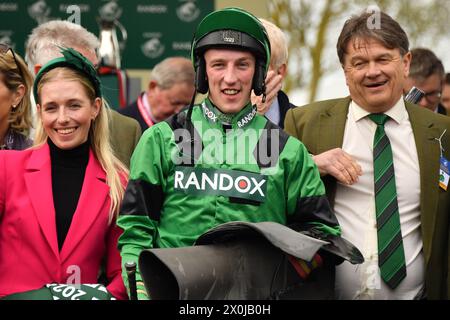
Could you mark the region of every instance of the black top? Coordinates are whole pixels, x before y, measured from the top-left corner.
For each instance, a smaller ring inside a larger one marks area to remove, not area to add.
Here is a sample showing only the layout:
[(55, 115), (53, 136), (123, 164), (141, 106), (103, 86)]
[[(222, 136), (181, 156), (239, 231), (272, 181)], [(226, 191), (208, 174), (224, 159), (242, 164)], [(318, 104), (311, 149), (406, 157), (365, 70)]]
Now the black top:
[(438, 105), (437, 113), (445, 115), (447, 115), (447, 112), (445, 107), (440, 103)]
[(292, 104), (290, 102), (287, 95), (281, 90), (280, 90), (277, 95), (280, 111), (280, 121), (277, 125), (281, 128), (284, 129), (284, 122), (287, 111), (291, 108), (295, 108), (296, 107)]
[(74, 214), (76, 209), (82, 188), (85, 173), (89, 158), (89, 140), (76, 148), (69, 150), (64, 150), (60, 149), (48, 138), (48, 142), (50, 149), (53, 199), (56, 217), (56, 227), (59, 250), (61, 250), (69, 229)]
[[(137, 100), (131, 104), (123, 108), (117, 110), (120, 114), (133, 118), (138, 121), (141, 127), (141, 131), (143, 132), (149, 127), (147, 123), (145, 121), (139, 110)], [(144, 93), (141, 93), (139, 97), (143, 98)]]

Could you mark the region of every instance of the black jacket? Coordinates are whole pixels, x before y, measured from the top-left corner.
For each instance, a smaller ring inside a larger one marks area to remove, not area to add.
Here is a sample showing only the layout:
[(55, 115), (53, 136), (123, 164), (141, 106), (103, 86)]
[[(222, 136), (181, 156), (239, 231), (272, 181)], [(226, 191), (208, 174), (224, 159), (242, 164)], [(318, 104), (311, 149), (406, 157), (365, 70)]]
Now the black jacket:
[(284, 122), (287, 111), (291, 108), (294, 108), (295, 106), (289, 102), (289, 99), (287, 95), (281, 90), (278, 93), (277, 97), (279, 105), (280, 110), (280, 120), (278, 124), (277, 125), (282, 128), (284, 129)]
[[(138, 108), (137, 101), (137, 100), (131, 104), (121, 109), (116, 110), (123, 115), (133, 118), (138, 121), (141, 127), (141, 131), (144, 132), (148, 127), (148, 126), (141, 114)], [(143, 94), (144, 93), (141, 93), (141, 98)]]

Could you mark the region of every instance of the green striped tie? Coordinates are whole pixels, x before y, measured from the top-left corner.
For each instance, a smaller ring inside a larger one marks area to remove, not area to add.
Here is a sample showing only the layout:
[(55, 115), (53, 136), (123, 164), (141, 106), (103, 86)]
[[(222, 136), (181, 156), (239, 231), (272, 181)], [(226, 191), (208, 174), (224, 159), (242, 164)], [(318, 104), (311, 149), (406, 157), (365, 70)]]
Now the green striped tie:
[(381, 277), (390, 288), (394, 289), (405, 278), (406, 274), (405, 256), (404, 251), (401, 231), (394, 170), (392, 150), (389, 140), (384, 130), (384, 125), (389, 117), (384, 114), (370, 114), (369, 118), (378, 125), (375, 134), (373, 143), (374, 185), (378, 239), (378, 247), (379, 263)]

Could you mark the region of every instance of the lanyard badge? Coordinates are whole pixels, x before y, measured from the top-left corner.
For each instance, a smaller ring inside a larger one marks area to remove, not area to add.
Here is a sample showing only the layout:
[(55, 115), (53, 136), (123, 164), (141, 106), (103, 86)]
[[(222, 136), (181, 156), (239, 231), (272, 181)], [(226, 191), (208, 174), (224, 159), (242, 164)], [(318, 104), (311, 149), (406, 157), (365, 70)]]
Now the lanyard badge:
[(440, 164), (439, 181), (439, 185), (443, 190), (447, 191), (448, 186), (450, 178), (450, 173), (449, 162), (443, 155), (443, 151), (445, 151), (442, 146), (442, 142), (441, 140), (444, 135), (446, 131), (446, 128), (439, 138), (434, 138), (439, 141), (440, 153)]
[(439, 185), (442, 189), (447, 190), (450, 176), (449, 173), (449, 165), (448, 161), (445, 157), (441, 156), (440, 159), (440, 166), (439, 181)]

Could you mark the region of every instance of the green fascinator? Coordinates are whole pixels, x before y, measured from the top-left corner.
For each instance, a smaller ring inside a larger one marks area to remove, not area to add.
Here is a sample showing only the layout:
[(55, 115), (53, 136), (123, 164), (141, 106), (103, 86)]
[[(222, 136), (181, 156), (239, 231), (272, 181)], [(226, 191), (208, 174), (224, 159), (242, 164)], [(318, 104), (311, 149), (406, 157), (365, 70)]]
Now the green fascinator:
[(61, 48), (61, 52), (63, 55), (63, 57), (59, 57), (54, 59), (50, 61), (41, 68), (36, 76), (33, 87), (33, 94), (36, 102), (38, 102), (38, 91), (37, 93), (38, 84), (44, 74), (55, 68), (60, 67), (67, 67), (78, 71), (86, 75), (91, 82), (95, 90), (96, 97), (102, 97), (100, 82), (96, 71), (92, 63), (81, 54), (77, 51), (71, 48)]

